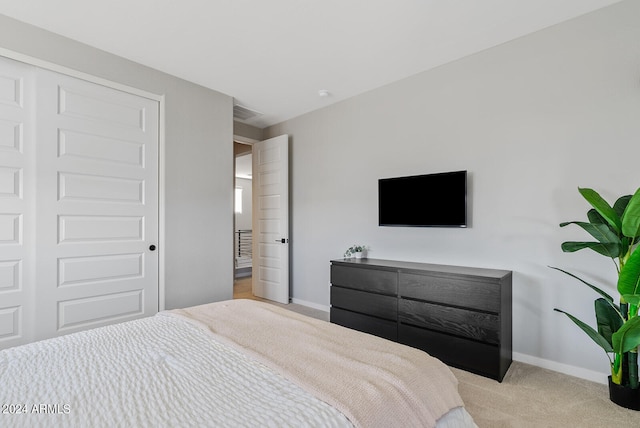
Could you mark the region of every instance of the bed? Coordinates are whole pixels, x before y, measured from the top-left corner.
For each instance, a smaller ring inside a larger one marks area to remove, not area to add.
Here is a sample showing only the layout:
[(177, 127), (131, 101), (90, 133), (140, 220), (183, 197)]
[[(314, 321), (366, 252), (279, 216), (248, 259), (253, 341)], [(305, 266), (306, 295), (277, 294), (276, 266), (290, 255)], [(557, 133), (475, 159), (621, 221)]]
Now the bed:
[(271, 304), (249, 300), (232, 300), (177, 310), (160, 312), (155, 316), (81, 332), (0, 351), (0, 426), (67, 426), (88, 427), (115, 426), (158, 427), (167, 426), (264, 427), (359, 427), (420, 426), (444, 428), (476, 427), (458, 395), (456, 378), (445, 365), (421, 351), (329, 323), (304, 316)]

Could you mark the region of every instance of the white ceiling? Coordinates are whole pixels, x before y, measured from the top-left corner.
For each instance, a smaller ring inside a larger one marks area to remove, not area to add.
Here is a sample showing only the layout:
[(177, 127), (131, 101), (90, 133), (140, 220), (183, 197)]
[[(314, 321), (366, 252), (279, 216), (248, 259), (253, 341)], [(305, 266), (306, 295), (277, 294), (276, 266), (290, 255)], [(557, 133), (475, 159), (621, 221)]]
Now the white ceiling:
[[(613, 0), (255, 0), (0, 0), (0, 13), (37, 26), (235, 97), (236, 103), (264, 114), (245, 123), (260, 127), (268, 126), (485, 49), (619, 1)], [(317, 92), (322, 89), (330, 91), (329, 97), (320, 97)]]

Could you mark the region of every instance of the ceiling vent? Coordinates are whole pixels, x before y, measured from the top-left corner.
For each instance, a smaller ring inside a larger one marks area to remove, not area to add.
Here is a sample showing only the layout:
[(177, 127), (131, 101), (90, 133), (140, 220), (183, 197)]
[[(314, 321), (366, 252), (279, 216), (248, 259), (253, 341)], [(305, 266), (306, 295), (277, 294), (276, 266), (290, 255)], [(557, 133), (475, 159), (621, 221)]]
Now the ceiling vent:
[(262, 113), (255, 111), (240, 105), (234, 105), (233, 111), (233, 115), (234, 119), (245, 121), (262, 115)]

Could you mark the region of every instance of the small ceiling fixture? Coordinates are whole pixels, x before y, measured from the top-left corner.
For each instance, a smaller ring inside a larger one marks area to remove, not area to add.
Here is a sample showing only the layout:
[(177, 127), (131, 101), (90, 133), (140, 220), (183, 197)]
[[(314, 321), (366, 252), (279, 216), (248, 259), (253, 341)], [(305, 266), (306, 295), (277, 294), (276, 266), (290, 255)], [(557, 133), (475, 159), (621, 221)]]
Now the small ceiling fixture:
[(318, 91), (318, 95), (321, 97), (326, 97), (330, 96), (330, 92), (327, 90), (325, 89), (321, 89)]
[(248, 108), (239, 104), (235, 104), (233, 107), (233, 115), (234, 119), (237, 119), (242, 121), (251, 119), (262, 115), (262, 113)]

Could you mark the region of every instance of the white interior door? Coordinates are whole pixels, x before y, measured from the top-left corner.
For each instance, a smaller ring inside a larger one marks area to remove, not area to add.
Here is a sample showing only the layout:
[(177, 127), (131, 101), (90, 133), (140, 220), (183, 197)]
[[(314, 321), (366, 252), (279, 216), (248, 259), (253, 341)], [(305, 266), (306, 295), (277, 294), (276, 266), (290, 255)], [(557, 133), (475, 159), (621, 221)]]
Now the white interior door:
[(154, 314), (158, 311), (158, 253), (154, 247), (158, 241), (158, 141), (159, 107), (156, 101), (48, 71), (37, 70), (37, 153), (38, 187), (37, 246), (37, 339), (43, 338)]
[(286, 134), (253, 144), (253, 203), (253, 252), (252, 291), (255, 296), (283, 303), (289, 303), (289, 209), (288, 136)]
[(0, 349), (96, 326), (154, 314), (159, 310), (158, 252), (150, 249), (158, 241), (158, 182), (159, 106), (157, 101), (40, 69), (36, 67), (0, 57)]
[(33, 325), (34, 309), (31, 303), (35, 285), (34, 274), (35, 250), (34, 246), (35, 202), (35, 160), (33, 155), (34, 84), (34, 70), (23, 64), (0, 57), (0, 349), (27, 343), (33, 340)]

